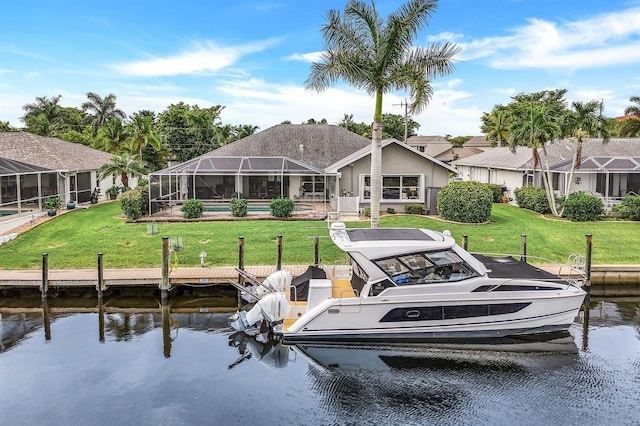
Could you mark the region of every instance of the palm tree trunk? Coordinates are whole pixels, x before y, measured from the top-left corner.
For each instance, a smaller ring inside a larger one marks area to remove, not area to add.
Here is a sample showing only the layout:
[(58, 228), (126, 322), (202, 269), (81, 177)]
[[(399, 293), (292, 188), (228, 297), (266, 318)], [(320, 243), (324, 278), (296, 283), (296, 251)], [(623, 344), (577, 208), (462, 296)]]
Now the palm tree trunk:
[(380, 204), (382, 190), (381, 163), (382, 122), (382, 90), (376, 91), (376, 107), (374, 115), (374, 120), (372, 128), (371, 172), (370, 177), (371, 182), (370, 205), (371, 223), (370, 228), (379, 228)]

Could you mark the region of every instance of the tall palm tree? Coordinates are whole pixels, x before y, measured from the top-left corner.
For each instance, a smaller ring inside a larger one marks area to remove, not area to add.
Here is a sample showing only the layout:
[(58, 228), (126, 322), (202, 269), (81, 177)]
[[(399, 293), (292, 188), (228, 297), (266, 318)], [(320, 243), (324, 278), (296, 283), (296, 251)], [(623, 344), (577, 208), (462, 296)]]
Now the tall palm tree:
[(610, 139), (606, 124), (606, 119), (602, 117), (602, 102), (593, 100), (585, 103), (577, 101), (572, 102), (573, 111), (568, 111), (564, 116), (562, 120), (563, 135), (575, 138), (576, 145), (573, 159), (565, 190), (565, 194), (570, 194), (573, 181), (573, 176), (575, 169), (579, 169), (581, 162), (582, 152), (582, 148), (584, 140), (590, 137), (602, 137), (602, 143), (608, 143)]
[(154, 119), (151, 115), (140, 112), (136, 112), (130, 117), (131, 121), (127, 128), (130, 133), (130, 138), (129, 140), (131, 144), (130, 148), (132, 153), (137, 153), (139, 162), (142, 160), (142, 149), (148, 145), (159, 151), (162, 149), (162, 141), (155, 124)]
[(393, 90), (410, 90), (409, 112), (418, 113), (427, 106), (432, 94), (430, 79), (452, 73), (454, 69), (452, 58), (460, 50), (457, 45), (448, 43), (436, 43), (425, 48), (412, 46), (418, 31), (425, 26), (437, 6), (437, 0), (409, 0), (388, 16), (386, 22), (380, 17), (373, 3), (369, 5), (363, 1), (350, 0), (343, 13), (337, 10), (330, 10), (327, 15), (327, 23), (322, 27), (325, 49), (319, 62), (312, 64), (311, 72), (305, 83), (305, 88), (321, 92), (340, 79), (359, 89), (363, 89), (375, 97), (375, 104), (372, 131), (371, 174), (371, 227), (376, 229), (379, 225), (381, 186), (382, 96)]
[(129, 177), (135, 177), (145, 175), (147, 171), (144, 165), (133, 156), (127, 153), (120, 155), (113, 155), (109, 163), (104, 164), (98, 171), (97, 176), (98, 180), (102, 180), (111, 175), (120, 175), (122, 184), (125, 188), (129, 188)]
[[(554, 195), (546, 148), (546, 142), (555, 140), (560, 134), (560, 128), (549, 110), (543, 106), (532, 107), (530, 111), (530, 120), (520, 120), (516, 122), (511, 126), (509, 144), (511, 150), (515, 152), (517, 146), (525, 145), (532, 149), (534, 161), (534, 170), (540, 165), (547, 198), (551, 211), (554, 216), (559, 216)], [(541, 156), (539, 150), (543, 151), (544, 157)]]
[(51, 136), (55, 134), (55, 130), (63, 123), (64, 115), (64, 110), (59, 103), (61, 95), (49, 98), (45, 96), (37, 97), (35, 102), (27, 104), (22, 107), (26, 114), (21, 119), (27, 126), (28, 130), (36, 134), (43, 136)]
[(113, 118), (125, 119), (126, 117), (125, 113), (116, 107), (116, 97), (113, 93), (108, 95), (103, 98), (94, 92), (89, 92), (85, 95), (89, 99), (80, 106), (84, 111), (88, 112), (91, 118), (91, 125), (93, 129), (93, 135), (95, 136), (100, 128), (106, 123)]

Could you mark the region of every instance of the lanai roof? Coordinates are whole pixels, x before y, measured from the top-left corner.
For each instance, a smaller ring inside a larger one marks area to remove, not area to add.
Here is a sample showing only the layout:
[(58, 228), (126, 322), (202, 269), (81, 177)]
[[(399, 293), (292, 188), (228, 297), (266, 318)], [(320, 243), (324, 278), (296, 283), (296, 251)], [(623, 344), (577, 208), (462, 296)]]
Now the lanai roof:
[(306, 165), (286, 157), (219, 157), (206, 154), (177, 165), (152, 173), (156, 175), (164, 174), (167, 175), (171, 174), (175, 175), (185, 173), (189, 174), (196, 173), (203, 175), (210, 174), (220, 175), (227, 174), (233, 175), (238, 174), (263, 174), (267, 173), (288, 174), (292, 175), (301, 174), (308, 175), (321, 174), (321, 171), (311, 166)]
[(113, 158), (111, 154), (77, 143), (68, 142), (57, 138), (45, 137), (25, 132), (0, 132), (0, 157), (29, 164), (35, 166), (58, 170), (94, 170), (109, 162)]
[(10, 175), (23, 174), (43, 172), (52, 171), (46, 168), (35, 166), (25, 163), (18, 161), (5, 158), (0, 158), (0, 175)]

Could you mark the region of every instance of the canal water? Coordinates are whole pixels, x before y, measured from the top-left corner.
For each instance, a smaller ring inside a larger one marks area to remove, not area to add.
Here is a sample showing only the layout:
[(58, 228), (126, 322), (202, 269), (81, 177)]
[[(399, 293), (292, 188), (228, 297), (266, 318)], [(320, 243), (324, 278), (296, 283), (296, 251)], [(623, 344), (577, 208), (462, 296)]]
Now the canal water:
[(193, 310), (116, 308), (107, 305), (97, 309), (0, 309), (0, 425), (454, 425), (640, 425), (640, 303), (593, 302), (570, 329), (570, 333), (551, 342), (524, 342), (507, 345), (457, 346), (410, 345), (392, 346), (344, 346), (316, 345), (288, 346), (234, 333), (227, 325), (228, 313), (214, 313), (205, 307)]

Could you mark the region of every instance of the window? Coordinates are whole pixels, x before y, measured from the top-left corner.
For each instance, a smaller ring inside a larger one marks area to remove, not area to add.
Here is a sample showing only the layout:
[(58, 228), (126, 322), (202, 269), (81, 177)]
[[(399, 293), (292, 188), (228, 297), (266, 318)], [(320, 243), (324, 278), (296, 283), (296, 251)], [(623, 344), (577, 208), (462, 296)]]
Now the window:
[(324, 187), (324, 180), (323, 176), (301, 176), (301, 193), (324, 193), (325, 188)]
[[(382, 201), (405, 200), (413, 199), (416, 200), (421, 200), (421, 176), (417, 175), (410, 175), (406, 176), (400, 175), (382, 175)], [(361, 192), (363, 201), (370, 199), (370, 176), (362, 176), (363, 183)]]

